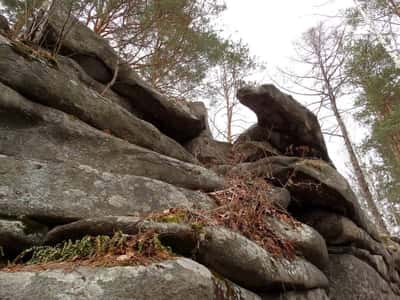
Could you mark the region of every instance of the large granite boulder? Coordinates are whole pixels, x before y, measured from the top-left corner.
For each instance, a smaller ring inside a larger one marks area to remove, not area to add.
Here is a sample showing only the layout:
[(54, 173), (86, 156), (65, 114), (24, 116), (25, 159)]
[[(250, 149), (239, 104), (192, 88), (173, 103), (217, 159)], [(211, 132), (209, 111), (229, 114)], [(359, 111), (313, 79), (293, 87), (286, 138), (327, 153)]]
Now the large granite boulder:
[(283, 258), (275, 257), (253, 242), (238, 234), (222, 228), (207, 228), (205, 231), (205, 239), (200, 243), (199, 257), (199, 261), (213, 269), (228, 278), (251, 290), (262, 291), (281, 289), (303, 289), (322, 288), (327, 287), (328, 282), (323, 273), (307, 261), (297, 257), (291, 261)]
[(261, 300), (257, 295), (230, 282), (221, 280), (212, 274), (207, 268), (188, 259), (180, 258), (177, 259), (154, 264), (148, 266), (103, 268), (99, 267), (81, 267), (70, 270), (57, 269), (44, 271), (6, 272), (0, 272), (0, 299), (9, 300), (13, 299), (26, 300), (57, 299), (67, 299), (84, 300), (89, 299), (108, 300), (113, 299), (162, 300), (169, 299), (184, 300), (213, 299), (217, 300), (226, 299)]
[(304, 259), (296, 257), (291, 260), (270, 253), (240, 234), (221, 227), (211, 226), (200, 227), (183, 224), (169, 223), (160, 223), (149, 221), (138, 221), (134, 218), (118, 217), (108, 217), (83, 220), (55, 228), (47, 235), (47, 243), (55, 243), (67, 237), (79, 238), (84, 235), (103, 234), (111, 234), (116, 230), (129, 234), (151, 230), (156, 230), (159, 234), (159, 238), (162, 243), (170, 247), (175, 252), (186, 256), (193, 257), (198, 261), (223, 276), (244, 287), (253, 291), (264, 291), (288, 289), (308, 289), (326, 287), (328, 283), (323, 273), (313, 265)]
[(321, 234), (329, 245), (347, 245), (351, 244), (359, 248), (367, 250), (374, 254), (386, 256), (388, 252), (384, 250), (384, 245), (374, 240), (371, 236), (349, 219), (343, 216), (330, 212), (319, 210), (315, 210), (310, 212), (302, 212), (300, 219), (301, 219), (314, 228)]
[(229, 160), (232, 149), (232, 145), (229, 143), (215, 140), (211, 137), (203, 134), (185, 144), (185, 148), (197, 159), (203, 164), (207, 166), (213, 166), (221, 164), (226, 164)]
[(112, 89), (132, 102), (135, 111), (139, 111), (145, 120), (153, 124), (161, 131), (172, 138), (181, 142), (187, 141), (195, 137), (206, 127), (203, 119), (199, 118), (191, 112), (189, 105), (183, 104), (168, 100), (138, 77), (128, 64), (121, 60), (106, 40), (101, 38), (74, 17), (68, 15), (68, 8), (64, 1), (56, 0), (52, 6), (49, 16), (48, 23), (42, 35), (46, 40), (48, 46), (57, 42), (60, 35), (67, 27), (67, 32), (63, 34), (62, 45), (62, 53), (69, 56), (78, 62), (87, 73), (95, 79), (103, 83), (107, 83), (111, 81), (114, 74), (117, 70), (117, 79)]
[(0, 41), (0, 81), (33, 101), (62, 110), (101, 130), (106, 130), (111, 132), (115, 135), (132, 143), (181, 160), (195, 162), (194, 158), (180, 145), (170, 138), (162, 134), (159, 130), (149, 123), (138, 118), (133, 114), (81, 83), (74, 80), (74, 76), (63, 72), (43, 61), (22, 53), (19, 44), (10, 42), (3, 38)]
[(26, 159), (0, 155), (0, 211), (4, 214), (12, 216), (24, 215), (58, 223), (89, 217), (112, 215), (142, 215), (154, 212), (159, 212), (172, 207), (183, 207), (203, 209), (214, 207), (214, 201), (206, 195), (202, 193), (181, 188), (156, 180), (139, 176), (115, 174), (107, 172), (103, 172), (84, 164)]
[[(237, 95), (241, 103), (248, 107), (256, 113), (258, 120), (258, 126), (279, 136), (277, 140), (269, 139), (270, 143), (284, 153), (292, 151), (296, 153), (301, 150), (305, 156), (317, 157), (329, 162), (330, 161), (319, 123), (316, 116), (290, 96), (280, 91), (274, 86), (269, 84), (256, 87), (246, 87), (239, 90)], [(308, 150), (304, 151), (306, 147)]]
[(87, 165), (102, 172), (108, 172), (117, 174), (143, 176), (167, 182), (178, 186), (198, 190), (211, 191), (223, 187), (223, 179), (219, 177), (213, 172), (199, 166), (183, 162), (134, 145), (124, 140), (102, 131), (96, 129), (76, 118), (59, 110), (55, 109), (32, 102), (10, 88), (0, 83), (0, 153), (11, 156), (45, 161), (60, 162), (75, 162), (83, 165)]
[(392, 262), (386, 263), (384, 257), (380, 255), (375, 255), (371, 253), (367, 250), (358, 248), (350, 244), (346, 246), (329, 246), (329, 254), (348, 254), (352, 255), (357, 258), (366, 263), (370, 266), (376, 270), (383, 279), (389, 283), (395, 278), (392, 275), (394, 271), (395, 271), (393, 267)]
[(252, 162), (271, 156), (275, 156), (280, 155), (280, 152), (272, 146), (269, 142), (263, 141), (245, 141), (241, 142), (236, 142), (233, 146), (232, 150), (233, 154), (234, 162), (238, 163), (239, 162)]
[(325, 270), (330, 282), (329, 289), (329, 296), (331, 300), (351, 300), (355, 299), (374, 300), (378, 299), (387, 300), (392, 300), (399, 299), (399, 295), (395, 295), (389, 284), (370, 266), (366, 263), (352, 255), (345, 254), (343, 255), (330, 255), (329, 267)]
[(185, 148), (197, 159), (203, 164), (211, 167), (214, 165), (224, 164), (228, 163), (231, 155), (232, 149), (232, 145), (229, 143), (215, 140), (210, 129), (208, 121), (208, 116), (207, 109), (204, 103), (200, 102), (193, 102), (189, 104), (192, 112), (200, 119), (204, 120), (206, 128), (196, 137), (192, 139), (184, 144)]
[(250, 174), (254, 176), (266, 177), (286, 187), (297, 200), (299, 205), (306, 207), (311, 206), (321, 208), (338, 213), (351, 219), (375, 239), (379, 241), (380, 237), (375, 226), (367, 217), (360, 206), (359, 202), (347, 181), (329, 164), (321, 160), (312, 160), (295, 157), (277, 156), (273, 156), (255, 162), (239, 164), (233, 167), (220, 167), (218, 171), (222, 174), (230, 173), (233, 174)]
[(327, 264), (329, 259), (327, 247), (324, 239), (315, 229), (305, 224), (298, 222), (292, 224), (275, 217), (266, 216), (265, 221), (268, 225), (281, 239), (289, 241), (295, 248), (299, 256), (302, 256), (310, 262), (321, 269), (323, 269)]
[(291, 202), (291, 195), (289, 191), (285, 188), (275, 186), (271, 185), (270, 189), (266, 192), (267, 194), (268, 199), (273, 205), (279, 209), (286, 211), (289, 206)]

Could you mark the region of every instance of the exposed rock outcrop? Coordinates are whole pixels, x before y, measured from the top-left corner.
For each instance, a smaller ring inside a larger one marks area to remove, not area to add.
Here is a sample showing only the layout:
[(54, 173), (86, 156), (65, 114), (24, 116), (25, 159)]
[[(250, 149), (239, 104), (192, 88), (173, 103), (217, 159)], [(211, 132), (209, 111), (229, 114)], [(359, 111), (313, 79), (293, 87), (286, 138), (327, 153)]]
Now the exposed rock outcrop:
[(107, 130), (115, 135), (132, 143), (181, 160), (193, 162), (193, 157), (181, 146), (175, 141), (159, 132), (152, 124), (140, 119), (120, 106), (87, 87), (83, 84), (74, 80), (74, 76), (60, 71), (37, 59), (30, 59), (25, 57), (26, 53), (22, 54), (17, 52), (19, 48), (11, 43), (0, 42), (0, 81), (32, 100), (63, 111), (76, 117), (100, 130)]
[(306, 156), (317, 157), (330, 162), (325, 143), (321, 131), (319, 123), (315, 115), (295, 100), (289, 95), (285, 94), (272, 85), (263, 85), (256, 88), (252, 87), (243, 88), (238, 91), (238, 97), (241, 103), (247, 106), (257, 114), (259, 128), (255, 127), (255, 131), (264, 131), (268, 141), (275, 147), (285, 154), (291, 152), (298, 156)]
[(130, 175), (122, 175), (99, 171), (88, 165), (21, 159), (0, 155), (0, 211), (11, 216), (25, 215), (31, 217), (50, 220), (57, 222), (64, 222), (92, 216), (119, 215), (127, 214), (136, 215), (144, 215), (151, 212), (162, 211), (171, 207), (208, 208), (214, 207), (213, 201), (206, 195), (199, 192), (184, 189), (153, 179)]
[(82, 267), (72, 271), (56, 270), (33, 272), (0, 273), (0, 299), (7, 299), (33, 300), (66, 298), (75, 299), (101, 299), (105, 300), (114, 299), (152, 299), (156, 300), (171, 299), (193, 300), (204, 299), (236, 299), (255, 300), (262, 299), (256, 295), (228, 281), (223, 281), (216, 277), (206, 268), (188, 259), (178, 259), (148, 266), (99, 268), (86, 268)]
[[(396, 241), (379, 236), (374, 225), (368, 219), (351, 187), (332, 165), (316, 116), (291, 97), (271, 85), (241, 89), (238, 94), (239, 100), (257, 114), (258, 122), (243, 133), (233, 145), (214, 140), (207, 122), (207, 110), (202, 103), (179, 103), (169, 99), (144, 83), (103, 39), (73, 17), (66, 20), (64, 1), (55, 1), (48, 19), (35, 33), (34, 40), (41, 43), (33, 46), (9, 39), (0, 26), (0, 299), (230, 299), (300, 299), (309, 300), (398, 299), (400, 295), (400, 246)], [(54, 57), (40, 46), (51, 50), (65, 24), (69, 31), (61, 41), (61, 52)], [(115, 74), (116, 80), (112, 86), (106, 86)]]
[(41, 160), (49, 160), (55, 162), (74, 162), (84, 165), (89, 165), (99, 171), (128, 175), (144, 176), (164, 181), (182, 187), (210, 191), (223, 187), (223, 180), (211, 171), (196, 165), (186, 163), (137, 146), (103, 131), (97, 130), (73, 116), (62, 111), (30, 101), (4, 84), (0, 83), (0, 153), (10, 156)]
[(389, 284), (371, 267), (366, 263), (351, 255), (346, 254), (342, 255), (330, 255), (330, 265), (326, 272), (330, 282), (329, 293), (330, 299), (336, 300), (343, 299), (361, 299), (372, 300), (379, 299), (390, 300), (398, 299), (399, 295), (395, 295)]
[(73, 16), (68, 16), (68, 12), (63, 1), (55, 1), (50, 14), (47, 26), (44, 31), (43, 36), (46, 40), (47, 44), (53, 44), (57, 41), (60, 33), (68, 27), (68, 32), (62, 41), (62, 53), (71, 57), (77, 61), (86, 72), (96, 80), (103, 83), (107, 83), (111, 81), (115, 72), (117, 72), (117, 80), (111, 88), (130, 101), (135, 110), (142, 114), (143, 119), (151, 123), (164, 133), (176, 140), (183, 142), (195, 137), (205, 128), (204, 120), (192, 113), (189, 106), (179, 104), (173, 101), (169, 101), (161, 94), (147, 85), (143, 80), (138, 77), (128, 64), (121, 60), (115, 52), (105, 40), (99, 37)]

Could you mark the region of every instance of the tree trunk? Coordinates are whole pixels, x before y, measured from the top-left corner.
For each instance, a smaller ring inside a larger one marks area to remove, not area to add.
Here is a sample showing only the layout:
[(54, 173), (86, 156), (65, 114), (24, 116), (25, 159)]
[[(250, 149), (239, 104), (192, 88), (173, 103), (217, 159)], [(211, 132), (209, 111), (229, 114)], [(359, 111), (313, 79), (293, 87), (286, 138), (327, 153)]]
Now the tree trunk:
[(362, 196), (366, 200), (369, 210), (372, 214), (375, 220), (376, 224), (379, 228), (382, 233), (388, 234), (386, 226), (374, 200), (372, 194), (370, 190), (364, 174), (352, 145), (347, 128), (341, 116), (336, 104), (336, 98), (332, 92), (330, 87), (328, 87), (330, 103), (344, 140), (347, 151), (349, 155), (351, 164), (354, 170), (357, 181), (361, 190)]

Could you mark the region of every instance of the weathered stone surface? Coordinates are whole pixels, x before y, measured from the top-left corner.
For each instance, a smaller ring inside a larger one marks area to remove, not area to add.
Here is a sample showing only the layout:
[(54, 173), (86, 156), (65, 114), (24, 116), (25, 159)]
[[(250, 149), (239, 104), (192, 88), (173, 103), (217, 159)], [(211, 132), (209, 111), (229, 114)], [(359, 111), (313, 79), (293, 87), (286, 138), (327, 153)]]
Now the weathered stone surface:
[(272, 295), (273, 294), (263, 295), (261, 296), (263, 300), (330, 300), (330, 299), (327, 295), (325, 290), (321, 289), (312, 289), (314, 290), (300, 291), (293, 291), (285, 293)]
[(0, 247), (2, 247), (4, 254), (8, 256), (17, 254), (24, 249), (35, 245), (39, 245), (43, 243), (45, 236), (47, 232), (47, 227), (41, 224), (31, 220), (25, 219), (17, 220), (19, 219), (6, 218), (2, 218), (0, 215)]
[(61, 111), (32, 102), (8, 87), (0, 83), (0, 154), (46, 161), (75, 162), (86, 165), (103, 172), (109, 172), (124, 175), (130, 175), (143, 176), (167, 182), (179, 186), (191, 189), (210, 191), (223, 187), (223, 179), (219, 177), (213, 172), (201, 167), (176, 160), (131, 144), (114, 136), (98, 130)]
[(287, 189), (273, 186), (271, 186), (271, 189), (267, 191), (268, 199), (275, 206), (281, 209), (287, 209), (291, 201), (291, 197), (290, 193)]
[(267, 142), (248, 141), (246, 142), (238, 142), (233, 145), (232, 152), (234, 153), (235, 161), (240, 162), (253, 162), (261, 159), (266, 157), (279, 155), (279, 151), (273, 147)]
[(277, 289), (308, 289), (326, 287), (328, 282), (324, 274), (307, 261), (300, 258), (296, 258), (290, 261), (283, 258), (276, 258), (260, 247), (253, 242), (238, 234), (223, 228), (215, 228), (209, 227), (205, 229), (205, 238), (200, 244), (199, 257), (199, 261), (209, 267), (215, 270), (219, 273), (235, 282), (251, 290), (262, 291)]
[(227, 163), (231, 153), (232, 147), (230, 143), (225, 142), (217, 141), (207, 135), (201, 135), (196, 138), (185, 144), (185, 148), (197, 159), (202, 163), (207, 166), (211, 166), (216, 165), (223, 164)]
[(295, 248), (298, 254), (321, 269), (323, 269), (327, 264), (329, 259), (327, 247), (325, 241), (319, 233), (311, 227), (305, 224), (299, 222), (295, 225), (282, 221), (275, 217), (267, 216), (265, 220), (271, 229), (282, 239), (290, 241)]
[(101, 130), (109, 130), (115, 135), (132, 143), (181, 160), (194, 162), (194, 158), (178, 143), (161, 133), (151, 124), (138, 118), (120, 106), (90, 89), (83, 84), (74, 80), (74, 76), (63, 72), (35, 58), (27, 58), (23, 55), (16, 52), (17, 48), (0, 41), (0, 82), (16, 90), (33, 101), (56, 108), (68, 113)]
[(0, 15), (0, 32), (9, 32), (10, 30), (9, 22), (8, 22), (7, 18), (2, 15)]
[(343, 254), (345, 255), (330, 255), (330, 262), (328, 267), (325, 272), (327, 275), (330, 283), (329, 288), (329, 296), (331, 300), (351, 300), (355, 299), (372, 300), (380, 299), (385, 300), (393, 300), (398, 299), (399, 296), (394, 294), (389, 284), (370, 266), (366, 263), (351, 255)]
[(390, 272), (395, 270), (391, 267), (390, 270), (383, 257), (379, 255), (372, 255), (369, 251), (355, 247), (351, 246), (344, 246), (340, 247), (329, 247), (329, 254), (350, 254), (356, 257), (366, 263), (373, 268), (378, 272), (380, 276), (388, 282), (392, 281), (391, 280)]
[(208, 111), (206, 106), (203, 102), (199, 101), (195, 101), (193, 102), (188, 102), (187, 105), (188, 105), (191, 112), (199, 119), (203, 120), (205, 126), (204, 130), (198, 135), (204, 135), (208, 136), (212, 138), (214, 136), (213, 135), (210, 128), (208, 120)]
[(388, 241), (388, 249), (390, 253), (393, 258), (395, 265), (398, 270), (400, 270), (400, 245), (397, 243), (392, 241)]
[(106, 88), (106, 85), (101, 83), (97, 81), (87, 74), (81, 66), (74, 60), (68, 57), (59, 55), (55, 58), (57, 59), (57, 65), (63, 73), (67, 73), (71, 76), (73, 76), (75, 81), (83, 83), (88, 87), (112, 101), (112, 102), (121, 106), (141, 119), (141, 114), (137, 111), (129, 100), (119, 95), (110, 88)]
[(241, 143), (245, 142), (254, 141), (263, 142), (271, 140), (273, 132), (272, 133), (270, 129), (264, 128), (257, 124), (254, 124), (240, 134), (236, 140), (235, 143)]
[(214, 270), (225, 277), (242, 286), (253, 291), (288, 290), (297, 288), (302, 289), (322, 288), (327, 286), (328, 282), (324, 274), (312, 264), (301, 258), (297, 257), (290, 261), (282, 257), (276, 257), (240, 234), (221, 227), (210, 226), (202, 228), (199, 234), (195, 229), (183, 224), (143, 222), (137, 224), (140, 229), (155, 229), (161, 233), (160, 240), (165, 244), (170, 246), (179, 253), (192, 255), (194, 250), (196, 254), (196, 260)]
[(188, 259), (179, 258), (175, 260), (167, 261), (147, 266), (127, 267), (96, 268), (80, 267), (72, 271), (58, 270), (50, 270), (38, 272), (18, 272), (12, 273), (0, 272), (0, 299), (9, 300), (15, 299), (24, 300), (59, 299), (99, 299), (108, 300), (113, 299), (162, 300), (169, 299), (184, 300), (213, 299), (217, 300), (226, 299), (260, 300), (257, 295), (227, 281), (223, 281), (217, 278), (206, 268)]
[(305, 207), (314, 206), (326, 209), (340, 214), (346, 216), (351, 219), (375, 239), (379, 240), (380, 238), (375, 226), (366, 216), (362, 210), (354, 193), (346, 180), (332, 167), (327, 163), (321, 160), (305, 160), (301, 158), (281, 156), (270, 157), (251, 163), (242, 163), (232, 168), (220, 167), (220, 173), (230, 172), (234, 174), (249, 174), (268, 177), (275, 180), (281, 184), (286, 184), (292, 195)]
[(63, 1), (56, 1), (50, 14), (46, 33), (44, 35), (49, 43), (56, 41), (58, 36), (64, 27), (68, 27), (68, 34), (62, 39), (62, 50), (64, 54), (67, 54), (77, 61), (88, 74), (98, 81), (105, 83), (110, 82), (118, 64), (117, 79), (112, 89), (132, 102), (135, 110), (140, 112), (145, 120), (153, 124), (161, 131), (167, 135), (181, 142), (187, 141), (197, 136), (205, 127), (204, 121), (192, 113), (188, 105), (168, 100), (158, 92), (147, 85), (144, 81), (139, 78), (129, 66), (119, 59), (117, 55), (107, 42), (92, 31), (74, 17), (70, 17), (66, 25), (67, 11)]
[[(170, 247), (177, 253), (184, 255), (191, 256), (195, 253), (196, 260), (229, 279), (251, 290), (262, 290), (305, 288), (327, 287), (327, 281), (323, 273), (307, 261), (297, 257), (292, 262), (282, 257), (275, 257), (253, 242), (239, 234), (221, 227), (210, 226), (199, 229), (193, 228), (189, 225), (170, 223), (159, 223), (148, 221), (135, 222), (135, 219), (122, 217), (116, 218), (107, 218), (83, 220), (53, 229), (48, 235), (47, 241), (53, 243), (70, 236), (78, 238), (87, 234), (112, 234), (112, 230), (117, 228), (125, 233), (133, 234), (151, 229), (156, 230), (162, 243)], [(109, 232), (104, 231), (106, 228)]]
[(319, 123), (315, 115), (310, 111), (295, 100), (290, 96), (280, 91), (274, 86), (269, 84), (256, 87), (248, 87), (240, 89), (237, 95), (241, 103), (253, 110), (256, 114), (258, 119), (258, 125), (271, 131), (277, 133), (284, 138), (278, 143), (272, 141), (272, 145), (276, 147), (284, 153), (291, 149), (302, 147), (308, 147), (310, 154), (305, 156), (319, 157), (328, 162), (330, 161)]
[(299, 218), (317, 230), (324, 238), (329, 245), (345, 245), (352, 244), (359, 248), (365, 249), (374, 254), (384, 255), (388, 255), (387, 251), (384, 251), (383, 245), (374, 240), (370, 235), (347, 218), (333, 213), (320, 210), (315, 210), (311, 212), (303, 212)]
[(63, 225), (57, 226), (48, 232), (45, 239), (46, 244), (56, 244), (68, 239), (77, 240), (87, 235), (95, 236), (100, 235), (111, 235), (116, 232), (120, 232), (133, 235), (138, 233), (138, 222), (142, 220), (138, 217), (128, 216), (104, 216), (106, 217), (101, 217), (85, 219), (80, 220)]
[(124, 215), (128, 214), (141, 215), (156, 211), (161, 211), (171, 207), (185, 207), (210, 208), (214, 206), (214, 201), (202, 193), (179, 188), (160, 181), (143, 177), (128, 175), (122, 175), (99, 171), (89, 166), (80, 164), (21, 159), (0, 155), (0, 212), (12, 216), (25, 215), (60, 222), (88, 217), (111, 215)]

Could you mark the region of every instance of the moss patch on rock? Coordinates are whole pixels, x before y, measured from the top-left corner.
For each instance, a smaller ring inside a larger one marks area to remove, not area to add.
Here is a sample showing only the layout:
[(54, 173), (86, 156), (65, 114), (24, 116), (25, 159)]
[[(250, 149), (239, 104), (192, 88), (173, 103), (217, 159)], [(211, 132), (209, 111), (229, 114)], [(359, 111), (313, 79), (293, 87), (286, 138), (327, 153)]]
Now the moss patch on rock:
[(27, 267), (35, 266), (41, 268), (46, 268), (47, 265), (54, 266), (58, 264), (62, 267), (66, 262), (72, 265), (107, 266), (126, 265), (146, 265), (150, 263), (162, 261), (174, 257), (169, 248), (163, 246), (157, 235), (153, 230), (135, 235), (126, 235), (118, 232), (111, 236), (104, 235), (96, 236), (86, 236), (81, 239), (74, 241), (68, 240), (54, 246), (37, 246), (25, 250), (10, 264), (1, 271), (18, 271), (23, 270)]

